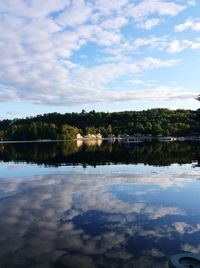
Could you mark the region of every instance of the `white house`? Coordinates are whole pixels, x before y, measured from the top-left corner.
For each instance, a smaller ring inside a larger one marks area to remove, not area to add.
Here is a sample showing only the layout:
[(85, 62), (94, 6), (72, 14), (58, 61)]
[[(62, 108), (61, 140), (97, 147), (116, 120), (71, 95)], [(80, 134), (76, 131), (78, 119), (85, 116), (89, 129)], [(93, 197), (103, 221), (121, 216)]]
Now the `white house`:
[(99, 132), (96, 136), (97, 139), (102, 139), (102, 136)]
[(78, 133), (76, 137), (76, 139), (83, 139), (82, 135), (79, 133)]

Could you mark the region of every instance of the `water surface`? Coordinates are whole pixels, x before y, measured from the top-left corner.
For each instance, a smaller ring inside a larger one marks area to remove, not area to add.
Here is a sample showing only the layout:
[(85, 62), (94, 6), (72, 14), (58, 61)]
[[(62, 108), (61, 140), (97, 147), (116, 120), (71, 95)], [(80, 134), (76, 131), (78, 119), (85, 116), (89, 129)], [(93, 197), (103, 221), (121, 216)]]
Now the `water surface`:
[(168, 267), (168, 256), (181, 252), (200, 252), (200, 188), (199, 145), (187, 143), (154, 144), (150, 143), (128, 148), (126, 144), (107, 144), (87, 147), (83, 145), (79, 147), (74, 144), (66, 144), (4, 145), (0, 152), (0, 169), (1, 173), (0, 192), (0, 267), (88, 267)]

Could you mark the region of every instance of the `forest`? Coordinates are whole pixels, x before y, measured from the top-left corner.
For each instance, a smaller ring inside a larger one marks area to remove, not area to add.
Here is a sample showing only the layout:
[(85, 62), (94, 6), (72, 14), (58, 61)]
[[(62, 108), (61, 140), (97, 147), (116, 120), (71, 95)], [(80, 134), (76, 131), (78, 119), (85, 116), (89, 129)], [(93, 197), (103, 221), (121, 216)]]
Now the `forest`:
[(118, 135), (123, 134), (132, 135), (137, 134), (157, 136), (159, 135), (168, 136), (184, 136), (199, 135), (200, 129), (200, 110), (195, 111), (191, 110), (177, 109), (178, 110), (160, 109), (152, 109), (141, 111), (108, 112), (97, 112), (93, 111), (87, 112), (83, 110), (79, 113), (67, 113), (63, 114), (57, 113), (50, 113), (22, 119), (4, 120), (0, 121), (0, 140), (36, 140), (41, 139), (64, 140), (70, 140), (75, 138), (78, 133), (84, 135), (101, 133), (105, 138), (110, 134)]

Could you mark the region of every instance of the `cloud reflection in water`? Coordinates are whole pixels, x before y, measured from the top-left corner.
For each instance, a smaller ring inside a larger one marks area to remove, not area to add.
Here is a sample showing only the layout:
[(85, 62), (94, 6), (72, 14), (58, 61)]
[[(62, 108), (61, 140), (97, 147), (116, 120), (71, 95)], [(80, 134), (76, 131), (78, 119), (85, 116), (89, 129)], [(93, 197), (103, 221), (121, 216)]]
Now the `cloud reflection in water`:
[[(0, 219), (0, 242), (1, 246), (0, 257), (0, 267), (7, 267), (119, 267), (167, 267), (168, 256), (179, 251), (197, 251), (199, 247), (199, 211), (190, 210), (191, 204), (199, 204), (200, 198), (197, 194), (199, 185), (198, 176), (194, 174), (166, 174), (164, 178), (159, 174), (85, 174), (50, 175), (30, 177), (25, 179), (12, 179), (1, 180)], [(192, 201), (185, 195), (186, 191), (196, 197)], [(176, 195), (176, 199), (170, 200), (170, 193)], [(180, 206), (183, 197), (187, 205)], [(163, 196), (162, 200), (159, 195)]]

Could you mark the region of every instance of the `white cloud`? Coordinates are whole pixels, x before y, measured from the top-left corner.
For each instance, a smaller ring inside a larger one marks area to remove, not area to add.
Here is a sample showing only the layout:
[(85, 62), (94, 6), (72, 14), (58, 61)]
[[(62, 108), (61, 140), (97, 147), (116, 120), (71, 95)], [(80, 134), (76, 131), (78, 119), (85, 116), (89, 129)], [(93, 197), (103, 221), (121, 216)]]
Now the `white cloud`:
[(118, 96), (118, 100), (120, 101), (120, 99), (126, 101), (139, 101), (143, 99), (143, 100), (150, 101), (148, 100), (155, 101), (163, 101), (172, 100), (183, 99), (181, 100), (188, 99), (192, 99), (197, 95), (193, 93), (177, 87), (173, 87), (159, 86), (160, 87), (156, 87), (149, 89), (138, 90), (128, 91)]
[(100, 24), (101, 27), (105, 29), (119, 30), (121, 27), (125, 26), (128, 22), (128, 20), (124, 17), (120, 16), (122, 17), (118, 17), (105, 20)]
[(9, 13), (16, 16), (25, 18), (27, 17), (34, 18), (43, 17), (51, 13), (52, 12), (57, 12), (68, 6), (70, 2), (69, 0), (56, 0), (49, 2), (48, 2), (44, 0), (34, 0), (30, 1), (16, 0), (8, 0), (4, 1), (4, 0), (0, 2), (0, 8), (1, 12), (5, 13)]
[(1, 102), (17, 101), (20, 99), (15, 88), (0, 88), (0, 98)]
[(139, 38), (135, 39), (132, 43), (133, 48), (136, 50), (137, 50), (145, 46), (150, 47), (156, 49), (164, 49), (162, 48), (166, 46), (166, 44), (167, 38), (165, 37), (157, 37), (151, 36), (148, 38)]
[(135, 85), (140, 85), (146, 82), (142, 81), (144, 80), (136, 79), (131, 79), (133, 80), (128, 80), (128, 83)]
[(142, 28), (148, 30), (152, 29), (154, 27), (160, 23), (160, 19), (154, 18), (155, 19), (150, 19), (145, 21), (141, 21), (140, 23), (140, 20), (137, 24), (137, 27)]
[(193, 49), (200, 49), (200, 41), (198, 38), (198, 41), (194, 42), (192, 42), (191, 47)]
[(85, 4), (84, 0), (75, 0), (73, 1), (72, 2), (72, 6), (62, 11), (56, 19), (56, 21), (64, 27), (69, 26), (71, 27), (76, 26), (82, 24), (89, 19), (90, 16), (92, 12), (92, 8)]
[[(24, 100), (38, 104), (47, 103), (51, 105), (63, 105), (67, 103), (70, 105), (86, 103), (105, 103), (133, 101), (161, 101), (192, 99), (196, 98), (196, 94), (179, 87), (173, 87), (159, 86), (161, 87), (146, 88), (123, 91), (110, 91), (103, 89), (99, 90), (95, 88), (86, 88), (86, 90), (82, 89), (78, 91), (72, 87), (69, 87), (65, 95), (61, 90), (60, 94), (57, 90), (56, 94), (51, 93), (51, 87), (49, 87), (49, 90), (44, 91), (40, 91), (36, 88), (28, 94), (25, 91), (23, 95), (19, 97), (11, 91), (8, 95), (5, 94), (7, 91), (2, 92), (2, 101), (8, 101), (12, 100), (15, 101)], [(37, 92), (37, 95), (34, 93)], [(71, 94), (68, 93), (71, 92)]]
[(189, 6), (195, 6), (197, 4), (196, 0), (188, 0), (187, 3)]
[(144, 70), (152, 69), (157, 68), (170, 67), (175, 65), (180, 61), (176, 60), (162, 60), (158, 58), (147, 57), (140, 61), (134, 63), (127, 61), (124, 62), (101, 64), (94, 67), (88, 68), (81, 66), (81, 67), (74, 70), (74, 79), (76, 76), (77, 80), (76, 83), (79, 83), (78, 82), (83, 85), (81, 86), (88, 87), (92, 87), (101, 88), (107, 83), (118, 78), (119, 77), (128, 74), (134, 74), (142, 72)]
[(200, 20), (198, 19), (195, 20), (191, 18), (188, 19), (183, 23), (175, 26), (175, 31), (180, 32), (182, 32), (186, 30), (190, 29), (197, 32), (200, 32)]
[(169, 45), (168, 49), (166, 50), (170, 53), (177, 53), (182, 51), (186, 48), (188, 47), (189, 43), (185, 42), (182, 42), (176, 39), (177, 40), (172, 41)]
[[(41, 104), (64, 105), (82, 104), (98, 102), (113, 101), (140, 100), (139, 94), (148, 99), (154, 99), (151, 94), (147, 97), (147, 92), (153, 92), (152, 87), (148, 91), (140, 90), (135, 96), (135, 91), (127, 91), (123, 89), (119, 92), (110, 89), (108, 84), (127, 75), (141, 74), (154, 68), (162, 68), (175, 66), (179, 61), (172, 59), (163, 59), (156, 57), (141, 57), (138, 61), (137, 52), (145, 46), (174, 53), (190, 47), (194, 49), (200, 48), (200, 42), (192, 42), (188, 43), (174, 40), (172, 44), (167, 46), (165, 38), (154, 37), (132, 41), (122, 32), (122, 27), (131, 25), (141, 27), (147, 30), (151, 29), (161, 21), (161, 16), (175, 16), (185, 9), (186, 5), (177, 4), (172, 1), (161, 1), (157, 0), (149, 1), (144, 0), (134, 4), (127, 0), (107, 1), (103, 0), (89, 1), (80, 0), (76, 1), (60, 0), (55, 0), (48, 3), (44, 0), (25, 1), (21, 0), (2, 0), (0, 4), (1, 15), (0, 20), (0, 82), (3, 86), (0, 90), (0, 101), (26, 101)], [(88, 44), (95, 48), (88, 60), (80, 57), (84, 56), (80, 50)], [(160, 17), (151, 18), (154, 14)], [(77, 56), (78, 60), (74, 60), (73, 56)], [(175, 89), (170, 89), (171, 94)]]
[(119, 10), (123, 7), (128, 3), (128, 0), (114, 0), (110, 1), (104, 0), (95, 0), (96, 7), (99, 8), (103, 8), (104, 10), (108, 9), (106, 10), (114, 11)]
[(178, 53), (184, 51), (186, 49), (193, 49), (191, 50), (199, 49), (200, 47), (200, 39), (198, 38), (196, 39), (191, 41), (191, 40), (184, 39), (182, 40), (175, 39), (166, 43), (166, 51), (170, 53)]
[(183, 51), (187, 49), (191, 49), (196, 50), (194, 49), (199, 49), (200, 45), (200, 39), (198, 38), (192, 40), (188, 39), (172, 39), (168, 37), (161, 37), (151, 36), (148, 38), (141, 38), (135, 39), (132, 43), (133, 48), (137, 51), (138, 50), (141, 48), (145, 48), (146, 47), (154, 50), (163, 51), (173, 54), (174, 53), (178, 53)]
[(176, 65), (179, 63), (179, 60), (173, 60), (175, 59), (167, 60), (162, 60), (158, 58), (148, 57), (146, 58), (138, 64), (143, 68), (146, 69), (168, 67)]
[(146, 0), (142, 0), (144, 1), (140, 1), (138, 5), (130, 4), (128, 8), (128, 14), (134, 18), (135, 19), (137, 19), (148, 16), (150, 14), (167, 15), (174, 16), (178, 14), (186, 8), (186, 6), (177, 4), (177, 3), (167, 1), (153, 0), (150, 1)]

